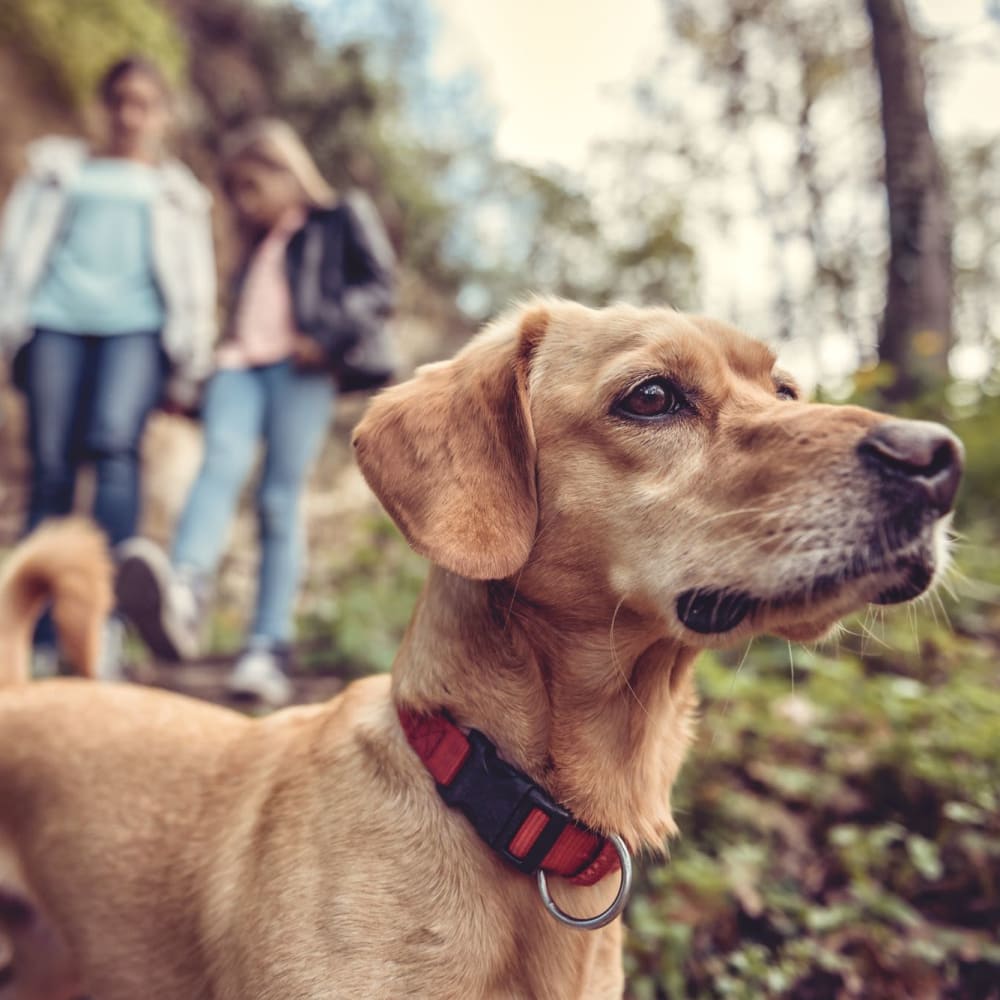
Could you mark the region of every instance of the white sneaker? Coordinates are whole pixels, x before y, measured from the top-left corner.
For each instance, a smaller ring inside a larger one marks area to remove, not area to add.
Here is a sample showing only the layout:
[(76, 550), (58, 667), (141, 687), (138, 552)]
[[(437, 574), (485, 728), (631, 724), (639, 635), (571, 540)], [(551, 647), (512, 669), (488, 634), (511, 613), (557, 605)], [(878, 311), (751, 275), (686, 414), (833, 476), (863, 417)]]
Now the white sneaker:
[(95, 678), (100, 681), (113, 682), (119, 682), (124, 680), (123, 660), (125, 628), (124, 623), (121, 619), (113, 615), (106, 620), (102, 632), (102, 639), (100, 655), (96, 667)]
[(118, 550), (119, 566), (116, 578), (116, 595), (118, 610), (133, 624), (152, 653), (159, 659), (173, 661), (192, 659), (197, 656), (203, 604), (191, 583), (176, 574), (166, 554), (154, 543), (144, 538), (134, 538), (122, 543)]
[(57, 648), (52, 645), (44, 644), (33, 647), (31, 655), (31, 675), (33, 679), (38, 680), (51, 678), (59, 676), (61, 663), (60, 656)]
[(288, 704), (292, 700), (294, 693), (293, 686), (284, 669), (284, 656), (271, 646), (251, 643), (247, 649), (241, 654), (226, 683), (227, 692), (235, 699), (256, 701), (275, 708)]

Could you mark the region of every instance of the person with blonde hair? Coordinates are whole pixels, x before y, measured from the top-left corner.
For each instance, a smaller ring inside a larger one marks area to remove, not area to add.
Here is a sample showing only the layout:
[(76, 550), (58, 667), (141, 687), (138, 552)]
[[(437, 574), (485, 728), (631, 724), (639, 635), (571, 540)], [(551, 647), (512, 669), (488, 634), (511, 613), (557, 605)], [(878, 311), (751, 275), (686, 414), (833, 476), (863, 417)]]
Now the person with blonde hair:
[(294, 130), (284, 122), (265, 118), (233, 134), (223, 144), (223, 180), (244, 244), (226, 333), (216, 353), (217, 368), (207, 387), (202, 408), (205, 448), (203, 462), (178, 523), (169, 557), (146, 539), (134, 539), (123, 547), (117, 587), (119, 606), (157, 657), (173, 661), (195, 655), (210, 582), (221, 558), (240, 495), (262, 441), (266, 452), (256, 497), (261, 549), (256, 606), (249, 636), (228, 683), (231, 694), (275, 705), (289, 701), (293, 692), (286, 670), (293, 630), (293, 606), (300, 579), (303, 550), (299, 510), (303, 487), (328, 427), (336, 392), (376, 386), (390, 377), (390, 363), (380, 355), (379, 334), (392, 304), (393, 254), (369, 201), (358, 195), (338, 199)]

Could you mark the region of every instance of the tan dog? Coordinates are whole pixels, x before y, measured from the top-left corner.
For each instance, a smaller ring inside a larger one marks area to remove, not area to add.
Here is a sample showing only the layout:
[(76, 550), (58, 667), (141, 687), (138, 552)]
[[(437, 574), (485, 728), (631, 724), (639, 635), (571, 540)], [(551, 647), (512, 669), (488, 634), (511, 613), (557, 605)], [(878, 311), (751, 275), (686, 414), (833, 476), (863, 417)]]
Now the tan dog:
[[(804, 404), (767, 349), (727, 326), (662, 310), (589, 310), (565, 302), (541, 302), (499, 321), (455, 357), (378, 396), (356, 432), (357, 457), (366, 478), (415, 548), (435, 563), (392, 675), (359, 681), (326, 706), (285, 711), (257, 721), (169, 694), (67, 681), (24, 686), (0, 698), (0, 879), (13, 958), (0, 998), (68, 998), (82, 991), (97, 1000), (273, 1000), (293, 998), (589, 998), (621, 995), (620, 919), (593, 933), (566, 928), (545, 912), (533, 879), (516, 871), (485, 845), (462, 814), (446, 806), (401, 728), (397, 710), (449, 712), (459, 725), (479, 729), (516, 765), (591, 828), (654, 851), (675, 830), (669, 794), (693, 729), (692, 663), (699, 650), (765, 631), (811, 639), (866, 602), (900, 602), (925, 590), (943, 561), (942, 525), (960, 477), (961, 447), (938, 425), (890, 420), (863, 409)], [(587, 888), (554, 878), (556, 902), (575, 915), (597, 914), (616, 893), (618, 874)], [(59, 957), (62, 983), (48, 992), (28, 988), (30, 969)]]
[(82, 518), (66, 518), (45, 523), (16, 548), (0, 573), (0, 687), (29, 680), (30, 639), (35, 623), (46, 604), (52, 602), (54, 620), (64, 656), (84, 677), (94, 677), (100, 653), (103, 624), (112, 608), (111, 563), (105, 538), (95, 525)]

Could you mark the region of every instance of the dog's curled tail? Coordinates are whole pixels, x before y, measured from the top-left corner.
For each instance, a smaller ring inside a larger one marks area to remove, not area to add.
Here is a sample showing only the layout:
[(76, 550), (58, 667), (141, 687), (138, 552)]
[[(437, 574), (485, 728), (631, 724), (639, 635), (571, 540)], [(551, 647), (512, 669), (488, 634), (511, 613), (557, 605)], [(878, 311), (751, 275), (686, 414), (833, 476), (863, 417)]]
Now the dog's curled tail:
[(45, 522), (14, 549), (0, 572), (0, 687), (27, 681), (30, 676), (31, 640), (36, 622), (47, 604), (51, 604), (53, 617), (63, 654), (82, 675), (93, 678), (100, 654), (104, 623), (113, 606), (112, 564), (105, 537), (92, 522), (79, 516)]

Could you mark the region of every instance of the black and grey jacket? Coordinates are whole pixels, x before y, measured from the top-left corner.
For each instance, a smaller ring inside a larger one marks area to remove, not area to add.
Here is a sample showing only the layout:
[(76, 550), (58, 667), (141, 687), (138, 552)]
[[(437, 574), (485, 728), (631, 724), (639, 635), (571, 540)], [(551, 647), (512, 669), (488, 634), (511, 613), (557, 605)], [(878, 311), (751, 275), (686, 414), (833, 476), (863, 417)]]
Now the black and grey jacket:
[(303, 227), (291, 236), (286, 253), (286, 264), (296, 324), (300, 332), (315, 339), (323, 346), (342, 391), (375, 388), (391, 379), (395, 365), (386, 334), (386, 321), (393, 311), (395, 256), (370, 199), (361, 192), (351, 192), (332, 208), (311, 210)]

